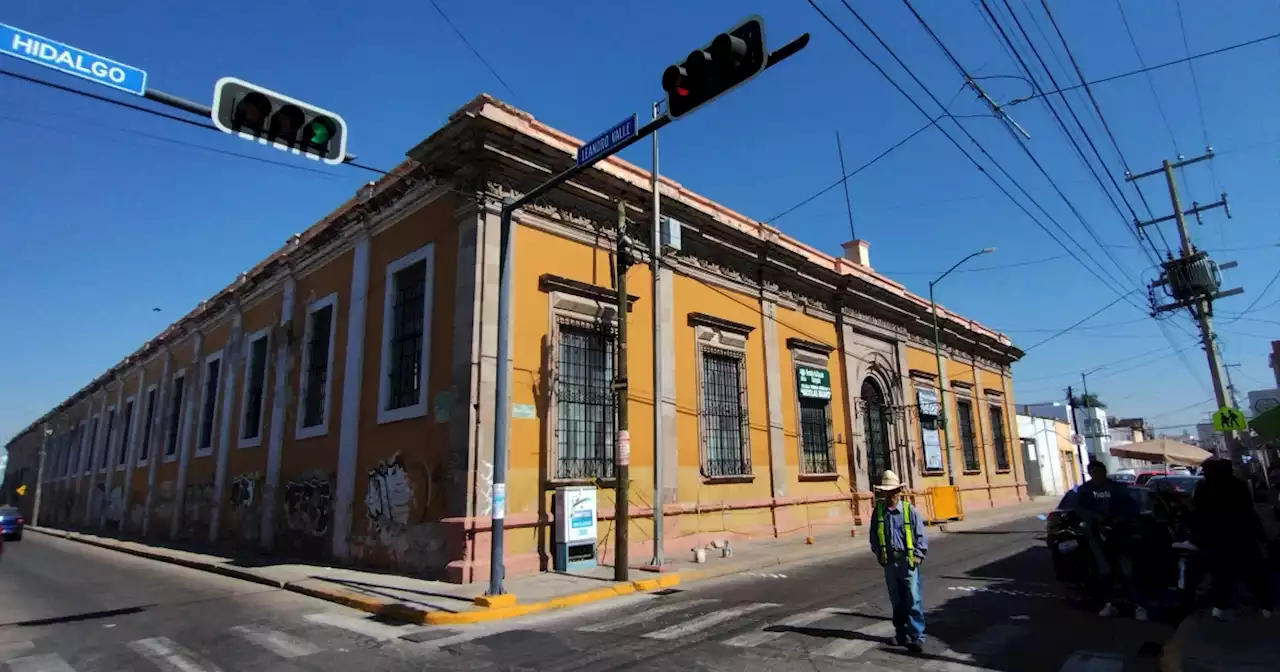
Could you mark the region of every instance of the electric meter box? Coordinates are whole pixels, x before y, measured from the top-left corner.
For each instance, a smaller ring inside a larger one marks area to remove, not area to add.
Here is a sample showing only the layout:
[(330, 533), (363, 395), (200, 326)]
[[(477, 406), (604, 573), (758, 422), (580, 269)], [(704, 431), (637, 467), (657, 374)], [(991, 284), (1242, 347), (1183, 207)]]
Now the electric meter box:
[(556, 571), (578, 571), (596, 567), (597, 519), (597, 489), (593, 486), (567, 486), (555, 489), (553, 501), (554, 522), (553, 537), (553, 566)]

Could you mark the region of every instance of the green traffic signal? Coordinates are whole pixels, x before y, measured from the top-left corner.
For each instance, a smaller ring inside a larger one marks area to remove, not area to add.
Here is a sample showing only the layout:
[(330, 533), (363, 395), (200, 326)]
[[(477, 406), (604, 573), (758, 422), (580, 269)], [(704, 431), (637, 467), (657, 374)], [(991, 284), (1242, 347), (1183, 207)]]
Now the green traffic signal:
[(312, 120), (307, 126), (306, 135), (307, 142), (314, 146), (322, 146), (326, 145), (336, 132), (335, 124), (329, 119), (320, 117)]

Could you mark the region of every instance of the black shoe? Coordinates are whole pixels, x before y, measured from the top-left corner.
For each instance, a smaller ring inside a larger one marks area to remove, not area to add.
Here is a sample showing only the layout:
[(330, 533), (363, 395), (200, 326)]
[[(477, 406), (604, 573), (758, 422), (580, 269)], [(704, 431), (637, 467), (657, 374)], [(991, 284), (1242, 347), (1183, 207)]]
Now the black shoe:
[(904, 646), (904, 647), (908, 645), (908, 639), (904, 636), (896, 636), (892, 641), (898, 646)]
[(923, 646), (922, 641), (914, 640), (907, 643), (906, 644), (907, 651), (914, 654), (919, 654), (923, 653)]

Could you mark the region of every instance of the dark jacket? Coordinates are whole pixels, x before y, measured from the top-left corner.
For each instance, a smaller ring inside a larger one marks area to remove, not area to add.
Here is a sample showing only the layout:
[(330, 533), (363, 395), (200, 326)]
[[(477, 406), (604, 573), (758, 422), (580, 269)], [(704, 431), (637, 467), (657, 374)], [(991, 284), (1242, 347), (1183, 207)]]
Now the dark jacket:
[(1203, 481), (1198, 486), (1193, 496), (1193, 531), (1197, 545), (1210, 550), (1236, 550), (1240, 552), (1250, 552), (1266, 541), (1265, 531), (1254, 506), (1248, 485), (1231, 472), (1231, 464), (1224, 460), (1210, 460), (1205, 464)]

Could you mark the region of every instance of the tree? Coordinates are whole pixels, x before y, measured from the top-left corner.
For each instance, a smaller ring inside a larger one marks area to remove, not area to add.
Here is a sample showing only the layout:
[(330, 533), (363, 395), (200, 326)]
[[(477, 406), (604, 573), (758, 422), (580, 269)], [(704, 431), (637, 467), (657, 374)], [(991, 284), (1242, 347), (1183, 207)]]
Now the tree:
[(1108, 406), (1099, 399), (1097, 395), (1093, 393), (1089, 393), (1072, 398), (1072, 406), (1079, 408), (1095, 408), (1104, 409)]

